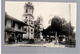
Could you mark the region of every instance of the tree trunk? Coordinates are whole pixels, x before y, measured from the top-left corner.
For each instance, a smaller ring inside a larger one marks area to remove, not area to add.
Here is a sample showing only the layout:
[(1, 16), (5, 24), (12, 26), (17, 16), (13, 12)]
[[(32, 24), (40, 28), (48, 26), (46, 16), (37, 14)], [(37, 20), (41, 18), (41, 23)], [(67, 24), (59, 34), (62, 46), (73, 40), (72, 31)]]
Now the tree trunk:
[(49, 36), (49, 43), (50, 41), (50, 34)]
[(56, 44), (58, 44), (58, 41), (57, 32), (55, 32), (55, 38), (56, 36), (55, 41), (56, 39)]

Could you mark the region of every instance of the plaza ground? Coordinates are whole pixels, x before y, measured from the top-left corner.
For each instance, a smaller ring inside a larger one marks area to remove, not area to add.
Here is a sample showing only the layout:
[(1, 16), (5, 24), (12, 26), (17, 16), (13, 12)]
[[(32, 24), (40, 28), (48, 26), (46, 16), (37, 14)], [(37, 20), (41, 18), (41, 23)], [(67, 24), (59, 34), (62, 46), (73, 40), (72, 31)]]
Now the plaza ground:
[[(38, 41), (38, 43), (30, 44), (24, 41), (20, 42), (13, 44), (15, 43), (11, 44), (5, 44), (5, 46), (14, 46), (27, 47), (62, 47), (62, 48), (66, 47), (70, 47), (70, 45), (57, 44), (53, 44), (55, 43), (55, 41), (49, 42), (51, 43), (44, 41)], [(71, 49), (73, 47), (75, 47), (71, 45)]]

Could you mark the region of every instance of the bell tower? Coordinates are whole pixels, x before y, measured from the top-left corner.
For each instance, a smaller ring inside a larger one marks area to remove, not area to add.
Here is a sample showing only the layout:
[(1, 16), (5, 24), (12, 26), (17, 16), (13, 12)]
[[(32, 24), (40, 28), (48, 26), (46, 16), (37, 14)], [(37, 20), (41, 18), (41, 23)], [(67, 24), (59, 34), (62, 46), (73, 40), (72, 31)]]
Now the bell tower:
[(23, 34), (23, 38), (30, 39), (34, 39), (34, 20), (33, 22), (34, 18), (33, 16), (34, 6), (31, 4), (33, 3), (27, 2), (29, 3), (25, 3), (24, 7), (24, 11), (22, 16), (23, 22), (27, 24), (29, 26), (25, 26), (24, 28), (26, 32), (26, 34)]
[(40, 39), (44, 39), (43, 38), (41, 31), (43, 31), (43, 27), (44, 29), (43, 24), (43, 18), (41, 14), (38, 18), (39, 21), (39, 25), (40, 29), (39, 27), (40, 32), (39, 36), (40, 34)]

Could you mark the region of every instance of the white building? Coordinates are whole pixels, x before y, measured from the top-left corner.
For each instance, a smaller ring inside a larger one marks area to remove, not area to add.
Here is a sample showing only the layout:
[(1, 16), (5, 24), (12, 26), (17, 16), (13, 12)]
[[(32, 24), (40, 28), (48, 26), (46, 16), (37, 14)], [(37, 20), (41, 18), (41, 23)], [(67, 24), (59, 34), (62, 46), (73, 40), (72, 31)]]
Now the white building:
[(24, 27), (27, 32), (25, 33), (27, 34), (23, 34), (23, 38), (30, 39), (34, 39), (34, 19), (33, 15), (34, 7), (32, 4), (33, 3), (28, 2), (30, 3), (25, 3), (24, 8), (24, 13), (22, 17), (24, 23), (28, 24), (29, 25)]
[(5, 14), (5, 38), (4, 36), (5, 40), (4, 38), (5, 42), (6, 43), (10, 43), (14, 42), (15, 43), (19, 41), (22, 41), (23, 34), (25, 34), (27, 32), (23, 29), (25, 28), (23, 27), (28, 25), (19, 20), (14, 18), (14, 17), (11, 16), (6, 13)]

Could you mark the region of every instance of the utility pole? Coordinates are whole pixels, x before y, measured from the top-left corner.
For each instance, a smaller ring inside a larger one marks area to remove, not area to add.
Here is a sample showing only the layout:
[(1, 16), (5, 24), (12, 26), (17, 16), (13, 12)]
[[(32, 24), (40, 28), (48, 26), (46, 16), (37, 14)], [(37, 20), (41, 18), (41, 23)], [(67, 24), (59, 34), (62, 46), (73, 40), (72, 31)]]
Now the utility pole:
[(71, 43), (70, 38), (71, 40), (70, 36), (71, 24), (71, 4), (69, 4), (69, 24), (70, 22), (69, 29), (69, 42), (71, 48)]

